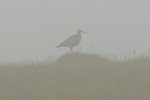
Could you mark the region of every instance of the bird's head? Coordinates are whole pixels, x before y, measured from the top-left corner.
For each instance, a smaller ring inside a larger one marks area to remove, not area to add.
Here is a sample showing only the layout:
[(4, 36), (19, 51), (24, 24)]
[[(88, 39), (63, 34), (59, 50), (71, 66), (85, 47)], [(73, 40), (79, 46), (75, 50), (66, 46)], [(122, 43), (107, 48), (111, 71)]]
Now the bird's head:
[(85, 33), (88, 34), (88, 33), (79, 29), (77, 30), (77, 34)]

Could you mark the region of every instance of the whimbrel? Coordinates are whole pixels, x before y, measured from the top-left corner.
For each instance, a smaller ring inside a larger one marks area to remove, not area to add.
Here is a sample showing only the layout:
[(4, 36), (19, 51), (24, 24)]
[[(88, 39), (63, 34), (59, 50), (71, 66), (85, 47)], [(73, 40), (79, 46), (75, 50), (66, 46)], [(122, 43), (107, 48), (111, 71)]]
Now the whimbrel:
[(60, 44), (57, 46), (57, 48), (62, 47), (66, 47), (70, 48), (70, 53), (74, 52), (73, 51), (73, 47), (77, 47), (75, 46), (79, 45), (80, 42), (82, 37), (81, 34), (81, 33), (85, 33), (88, 34), (88, 33), (79, 29), (78, 31), (77, 29), (77, 34), (74, 35), (68, 38)]

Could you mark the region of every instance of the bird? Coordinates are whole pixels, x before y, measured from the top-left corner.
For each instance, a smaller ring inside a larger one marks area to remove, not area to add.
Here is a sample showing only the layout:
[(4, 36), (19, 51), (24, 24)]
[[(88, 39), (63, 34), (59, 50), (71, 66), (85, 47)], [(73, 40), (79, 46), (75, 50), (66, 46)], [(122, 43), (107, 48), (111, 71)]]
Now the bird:
[(83, 31), (80, 29), (78, 29), (77, 32), (77, 34), (76, 34), (72, 36), (71, 36), (58, 45), (57, 48), (61, 47), (65, 47), (70, 48), (70, 53), (73, 53), (73, 48), (77, 46), (77, 44), (78, 46), (82, 38), (81, 33), (84, 33), (89, 34), (87, 32)]

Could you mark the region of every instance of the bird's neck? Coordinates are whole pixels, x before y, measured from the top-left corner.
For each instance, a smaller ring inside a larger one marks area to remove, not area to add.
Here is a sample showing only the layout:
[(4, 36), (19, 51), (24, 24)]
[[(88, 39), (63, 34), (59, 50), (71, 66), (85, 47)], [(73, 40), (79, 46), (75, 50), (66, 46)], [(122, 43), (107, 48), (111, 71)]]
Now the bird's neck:
[(81, 36), (81, 33), (77, 33), (78, 36)]
[(81, 40), (82, 36), (81, 33), (77, 33), (77, 35)]

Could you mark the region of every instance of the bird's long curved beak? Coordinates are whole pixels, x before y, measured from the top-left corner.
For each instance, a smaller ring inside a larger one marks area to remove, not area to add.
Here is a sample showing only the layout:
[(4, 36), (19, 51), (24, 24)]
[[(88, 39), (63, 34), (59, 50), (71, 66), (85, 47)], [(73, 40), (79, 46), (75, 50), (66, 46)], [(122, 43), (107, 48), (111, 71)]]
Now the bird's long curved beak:
[(81, 32), (84, 33), (89, 34), (87, 32), (83, 31)]

